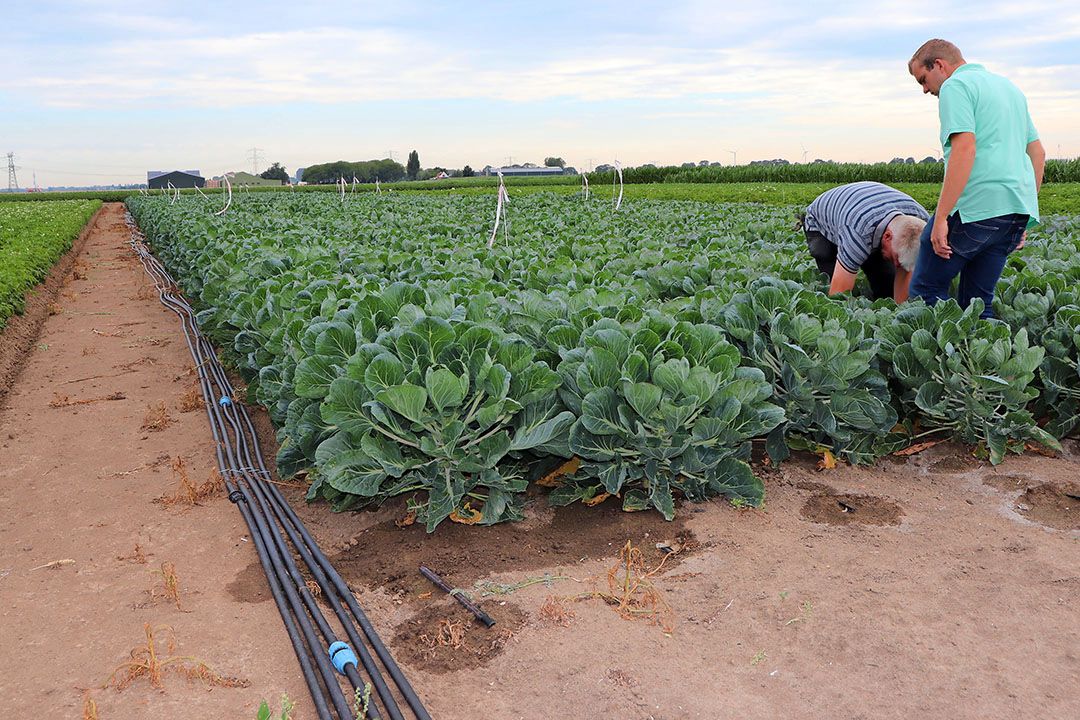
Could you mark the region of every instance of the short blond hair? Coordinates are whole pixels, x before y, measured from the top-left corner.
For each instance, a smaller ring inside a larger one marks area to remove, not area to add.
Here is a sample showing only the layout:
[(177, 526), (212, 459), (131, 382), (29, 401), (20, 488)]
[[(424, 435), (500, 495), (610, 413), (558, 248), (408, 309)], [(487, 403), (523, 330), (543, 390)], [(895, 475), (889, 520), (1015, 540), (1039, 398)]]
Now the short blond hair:
[(925, 42), (913, 55), (908, 64), (909, 71), (912, 71), (916, 64), (921, 64), (925, 69), (929, 70), (933, 68), (935, 61), (939, 59), (944, 60), (953, 65), (963, 64), (965, 61), (958, 47), (949, 41), (941, 39), (932, 39)]
[(914, 269), (919, 252), (921, 235), (927, 223), (919, 217), (901, 214), (889, 222), (888, 228), (892, 230), (892, 246), (899, 264), (905, 271), (910, 272)]

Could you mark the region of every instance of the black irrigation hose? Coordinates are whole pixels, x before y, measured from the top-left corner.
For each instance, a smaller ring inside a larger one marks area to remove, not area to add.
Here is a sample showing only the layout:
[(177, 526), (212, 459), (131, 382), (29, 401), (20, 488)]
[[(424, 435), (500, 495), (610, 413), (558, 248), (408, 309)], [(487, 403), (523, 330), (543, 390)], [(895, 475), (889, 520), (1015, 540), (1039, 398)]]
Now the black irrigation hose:
[[(279, 490), (270, 480), (254, 426), (244, 406), (231, 401), (234, 391), (207, 338), (201, 334), (194, 319), (195, 314), (162, 264), (152, 256), (143, 242), (145, 238), (128, 215), (126, 219), (132, 233), (131, 244), (157, 288), (161, 302), (180, 317), (187, 344), (194, 360), (214, 440), (218, 465), (228, 493), (243, 515), (310, 691), (320, 720), (333, 720), (332, 705), (339, 718), (354, 719), (354, 712), (334, 671), (342, 672), (355, 692), (368, 689), (358, 669), (362, 665), (374, 694), (368, 703), (367, 718), (380, 720), (379, 704), (391, 720), (405, 720), (397, 700), (402, 697), (417, 720), (430, 720), (430, 716), (343, 580)], [(322, 613), (295, 560), (290, 544), (313, 576), (352, 646), (339, 641), (337, 633)], [(396, 685), (396, 693), (386, 682), (379, 668), (380, 663)]]
[[(352, 716), (346, 700), (335, 680), (333, 672), (322, 653), (314, 650), (317, 646), (309, 623), (305, 622), (301, 626), (308, 646), (312, 649), (324, 683), (333, 700), (340, 716)], [(336, 642), (336, 638), (310, 598), (310, 591), (296, 579), (300, 577), (294, 566), (289, 576), (293, 583), (282, 583), (293, 611), (299, 617), (306, 618), (299, 609), (300, 601), (296, 593), (298, 583), (309, 596), (304, 598), (304, 605), (320, 625), (320, 631), (329, 646)], [(254, 521), (253, 538), (261, 538), (265, 556), (265, 547), (269, 546), (274, 537), (264, 517), (256, 514), (249, 514)], [(187, 311), (190, 307), (172, 297), (167, 287), (172, 284), (166, 281), (166, 286), (162, 288), (163, 302), (184, 317), (185, 334), (189, 332), (188, 324), (190, 315)], [(221, 410), (216, 403), (208, 402), (206, 407), (211, 413), (211, 421), (215, 428), (223, 428)], [(215, 433), (218, 437), (219, 443), (223, 444), (233, 467), (237, 466), (235, 452), (227, 434), (222, 435)], [(267, 570), (279, 568), (283, 557), (292, 557), (279, 541), (275, 555), (276, 561), (271, 561)], [(355, 665), (351, 668), (346, 664), (345, 671), (355, 688), (360, 685), (360, 679), (355, 670)], [(188, 343), (201, 369), (206, 368), (208, 364), (202, 357), (202, 347), (196, 350)], [(205, 391), (208, 387), (210, 378), (200, 371)], [(206, 396), (210, 398), (219, 397), (217, 393), (207, 392)], [(196, 345), (201, 346), (205, 344), (204, 338), (199, 337)], [(162, 271), (157, 267), (152, 275), (159, 276)], [(371, 712), (369, 707), (369, 717), (377, 717), (377, 713)], [(243, 447), (238, 436), (237, 448)], [(228, 397), (227, 393), (219, 396)], [(224, 466), (225, 471), (231, 469)]]

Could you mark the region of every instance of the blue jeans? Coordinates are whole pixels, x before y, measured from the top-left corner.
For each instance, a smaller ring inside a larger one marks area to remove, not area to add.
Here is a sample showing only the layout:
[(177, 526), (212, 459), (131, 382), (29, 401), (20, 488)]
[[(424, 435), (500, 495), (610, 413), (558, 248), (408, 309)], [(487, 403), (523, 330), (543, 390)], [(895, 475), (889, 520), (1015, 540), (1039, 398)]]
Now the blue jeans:
[(1028, 221), (1028, 215), (1012, 214), (966, 223), (961, 222), (959, 212), (948, 217), (948, 241), (953, 253), (949, 259), (943, 259), (935, 253), (930, 239), (933, 226), (933, 217), (921, 235), (919, 254), (909, 288), (910, 296), (922, 297), (929, 306), (948, 298), (951, 282), (959, 273), (958, 304), (965, 309), (976, 296), (982, 298), (984, 303), (983, 318), (992, 317), (993, 290), (1002, 273), (1008, 255), (1019, 243)]

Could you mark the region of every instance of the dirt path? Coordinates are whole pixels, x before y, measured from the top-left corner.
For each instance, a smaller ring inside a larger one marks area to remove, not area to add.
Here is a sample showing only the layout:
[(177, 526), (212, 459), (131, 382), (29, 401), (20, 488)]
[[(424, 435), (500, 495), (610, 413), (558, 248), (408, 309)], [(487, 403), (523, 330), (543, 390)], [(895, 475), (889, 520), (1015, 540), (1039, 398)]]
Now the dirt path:
[[(912, 718), (1080, 718), (1080, 459), (1073, 441), (1065, 458), (1022, 457), (992, 469), (949, 444), (872, 469), (846, 468), (821, 473), (806, 458), (767, 472), (767, 509), (740, 512), (723, 503), (681, 507), (673, 524), (651, 513), (626, 515), (613, 506), (551, 510), (541, 496), (530, 501), (525, 522), (483, 529), (444, 524), (434, 536), (395, 523), (405, 516), (404, 499), (374, 511), (332, 516), (324, 506), (295, 505), (349, 582), (436, 718)], [(13, 716), (77, 717), (83, 703), (80, 688), (97, 688), (144, 638), (143, 623), (173, 627), (181, 654), (196, 655), (222, 673), (244, 677), (250, 687), (212, 689), (169, 676), (161, 693), (142, 678), (122, 692), (94, 690), (101, 720), (163, 716), (253, 718), (258, 702), (287, 692), (297, 701), (296, 720), (313, 717), (305, 689), (238, 512), (220, 495), (188, 509), (153, 502), (177, 489), (172, 458), (181, 457), (192, 480), (204, 481), (212, 467), (210, 433), (203, 412), (179, 412), (191, 362), (174, 316), (161, 308), (132, 254), (118, 208), (109, 207), (86, 245), (77, 278), (69, 281), (0, 417), (0, 690)], [(608, 591), (608, 573), (627, 539), (642, 550), (645, 570), (664, 564), (633, 597), (639, 619), (625, 619), (595, 593)], [(487, 631), (418, 575), (421, 562), (473, 593), (499, 622)], [(162, 596), (164, 561), (176, 564), (182, 610)], [(142, 428), (162, 400), (173, 422), (160, 432)], [(149, 562), (134, 562), (136, 543)]]
[[(58, 296), (58, 313), (49, 317), (0, 413), (0, 639), (0, 691), (9, 717), (82, 717), (83, 689), (92, 689), (101, 720), (153, 717), (254, 718), (260, 698), (276, 700), (283, 691), (302, 699), (306, 692), (274, 604), (254, 605), (235, 601), (226, 586), (255, 558), (242, 517), (220, 493), (197, 507), (154, 502), (178, 490), (177, 458), (195, 484), (208, 480), (213, 464), (209, 426), (202, 408), (183, 413), (177, 405), (193, 383), (190, 358), (175, 316), (163, 308), (130, 248), (121, 205), (106, 206)], [(180, 655), (193, 655), (220, 673), (248, 680), (248, 688), (206, 688), (166, 675), (166, 693), (152, 689), (144, 677), (122, 692), (97, 690), (140, 644), (145, 644), (144, 623), (159, 628), (158, 652), (165, 655), (170, 626)], [(178, 580), (180, 608), (167, 597), (162, 563), (172, 563)], [(164, 428), (153, 428), (162, 402), (169, 422)]]

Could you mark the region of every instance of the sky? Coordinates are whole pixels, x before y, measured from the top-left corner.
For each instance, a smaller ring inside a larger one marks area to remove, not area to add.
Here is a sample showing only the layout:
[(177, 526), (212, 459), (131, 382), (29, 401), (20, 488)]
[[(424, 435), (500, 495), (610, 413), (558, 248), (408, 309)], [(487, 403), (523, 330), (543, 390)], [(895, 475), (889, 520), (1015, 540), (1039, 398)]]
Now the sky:
[(492, 2), (372, 1), (288, 2), (239, 0), (173, 3), (86, 0), (67, 2), (4, 0), (0, 66), (0, 153), (14, 152), (20, 186), (58, 186), (145, 182), (147, 170), (198, 169), (206, 176), (280, 163), (288, 170), (324, 162), (392, 157), (402, 163), (416, 149), (423, 167), (471, 168), (533, 162), (555, 155), (581, 170), (618, 160), (625, 166), (707, 161), (735, 164), (770, 158), (867, 162), (941, 154), (937, 138), (937, 99), (923, 94), (905, 67), (916, 47), (933, 36), (950, 39), (973, 61), (1006, 76), (1022, 89), (1049, 157), (1080, 156), (1080, 2), (835, 1), (822, 10), (817, 3), (772, 0), (735, 4), (713, 0)]

